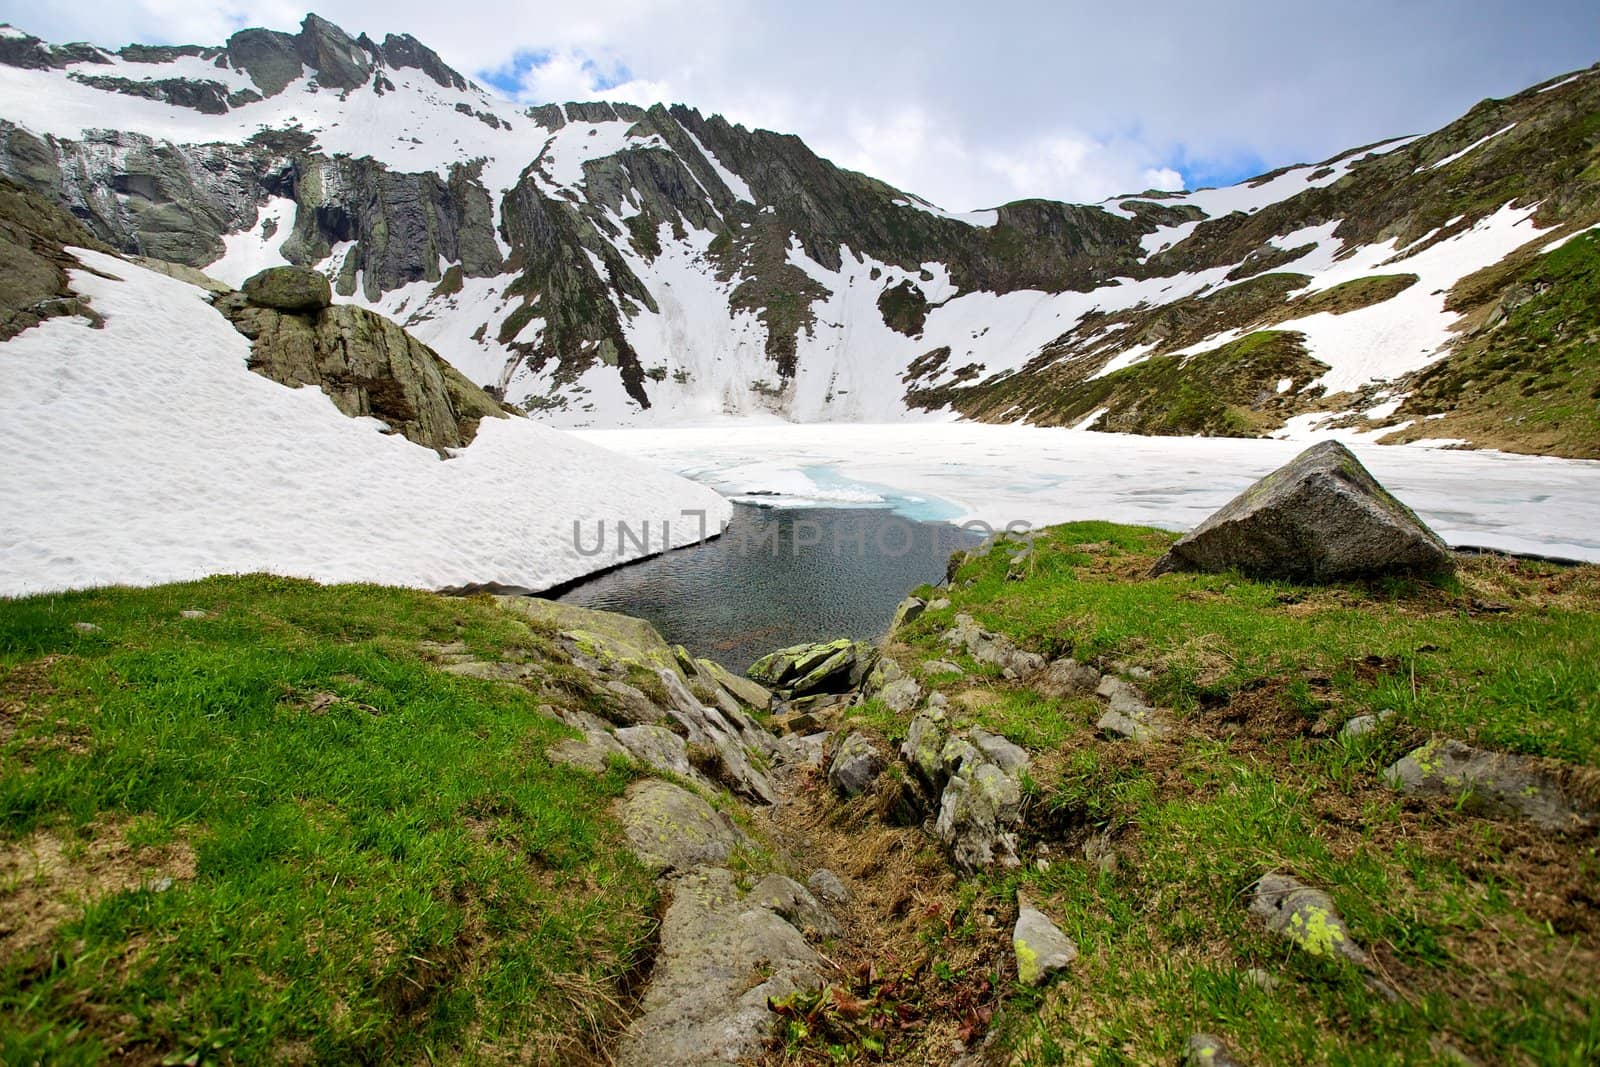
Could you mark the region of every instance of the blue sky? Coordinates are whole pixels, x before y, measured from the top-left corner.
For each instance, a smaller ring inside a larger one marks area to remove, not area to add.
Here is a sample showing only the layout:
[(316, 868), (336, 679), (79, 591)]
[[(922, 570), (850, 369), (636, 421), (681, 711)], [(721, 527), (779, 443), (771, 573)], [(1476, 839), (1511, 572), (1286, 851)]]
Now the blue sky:
[[(1271, 0), (1147, 1), (1137, 5), (1065, 0), (925, 0), (917, 4), (829, 0), (801, 4), (731, 0), (598, 0), (496, 4), (426, 0), (318, 0), (316, 12), (355, 33), (412, 32), (465, 73), (530, 103), (603, 96), (640, 102), (683, 102), (749, 125), (798, 134), (823, 155), (959, 210), (1033, 195), (1087, 201), (1152, 186), (1222, 184), (1293, 162), (1320, 160), (1360, 144), (1438, 128), (1477, 102), (1600, 60), (1600, 20), (1593, 0), (1344, 0), (1338, 3)], [(55, 41), (217, 43), (245, 24), (294, 30), (310, 0), (93, 0), (43, 5), (34, 0), (0, 0), (0, 18)]]

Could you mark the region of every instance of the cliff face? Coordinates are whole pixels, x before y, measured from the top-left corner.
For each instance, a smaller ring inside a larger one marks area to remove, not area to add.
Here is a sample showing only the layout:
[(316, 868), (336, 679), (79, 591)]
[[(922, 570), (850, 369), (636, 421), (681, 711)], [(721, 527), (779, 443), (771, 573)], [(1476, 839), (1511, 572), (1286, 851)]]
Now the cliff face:
[(1599, 221), (1600, 79), (1591, 70), (1478, 108), (1436, 134), (1367, 148), (1221, 190), (1119, 197), (1097, 206), (1027, 201), (954, 215), (867, 176), (837, 168), (794, 137), (740, 127), (689, 108), (598, 103), (517, 107), (483, 92), (414, 38), (353, 36), (312, 15), (297, 34), (245, 29), (218, 47), (50, 47), (13, 29), (0, 43), (0, 173), (68, 208), (92, 237), (121, 250), (206, 268), (232, 282), (272, 262), (316, 267), (343, 297), (395, 316), (477, 383), (556, 423), (614, 423), (772, 411), (797, 420), (902, 418), (945, 407), (976, 418), (1074, 424), (1140, 432), (1266, 433), (1302, 430), (1318, 418), (1567, 455), (1598, 438), (1591, 368), (1571, 354), (1594, 335), (1583, 266), (1547, 261), (1551, 242)]

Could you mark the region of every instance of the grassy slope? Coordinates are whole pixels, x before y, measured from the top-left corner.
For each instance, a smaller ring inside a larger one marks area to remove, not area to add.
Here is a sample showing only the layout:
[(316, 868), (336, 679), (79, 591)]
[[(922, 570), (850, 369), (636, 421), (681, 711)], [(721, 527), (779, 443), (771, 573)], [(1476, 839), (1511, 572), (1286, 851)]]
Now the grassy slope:
[[(0, 854), (60, 846), (71, 869), (113, 851), (127, 864), (183, 853), (172, 888), (99, 892), (28, 949), (7, 954), (4, 933), (38, 917), (19, 913), (32, 875), (15, 871), (0, 886), (0, 1062), (92, 1062), (119, 1048), (136, 1062), (431, 1060), (588, 1060), (595, 1030), (615, 1023), (615, 1002), (651, 934), (652, 889), (603, 812), (628, 777), (620, 768), (600, 778), (546, 762), (542, 748), (568, 731), (536, 712), (537, 704), (587, 701), (584, 676), (550, 661), (548, 639), (481, 602), (366, 586), (330, 587), (261, 576), (0, 602)], [(539, 684), (527, 689), (457, 678), (429, 664), (417, 647), (421, 640), (464, 641), (475, 651), (546, 665)], [(183, 608), (209, 611), (205, 619), (180, 619)], [(77, 621), (99, 624), (100, 632), (78, 633)]]
[[(1600, 1055), (1600, 909), (1595, 838), (1557, 839), (1520, 826), (1404, 799), (1381, 785), (1380, 769), (1435, 732), (1491, 747), (1600, 766), (1600, 567), (1558, 571), (1541, 565), (1472, 560), (1447, 588), (1406, 583), (1309, 589), (1212, 576), (1143, 577), (1171, 535), (1085, 522), (1042, 535), (1028, 578), (1009, 582), (1004, 548), (961, 568), (947, 607), (903, 629), (890, 653), (905, 661), (954, 658), (972, 673), (931, 679), (951, 699), (957, 721), (981, 722), (1036, 750), (1030, 831), (1052, 859), (1048, 868), (990, 875), (972, 882), (964, 915), (1004, 912), (1017, 888), (1025, 888), (1083, 949), (1071, 972), (1042, 993), (1016, 990), (1000, 1022), (1002, 1043), (1021, 1062), (1172, 1062), (1192, 1031), (1221, 1033), (1248, 1063), (1449, 1062), (1439, 1040), (1494, 1062), (1585, 1063)], [(1046, 654), (1153, 669), (1152, 692), (1180, 723), (1178, 741), (1141, 748), (1095, 737), (1093, 701), (1057, 702), (988, 675), (938, 640), (960, 610)], [(1251, 882), (1276, 869), (1326, 888), (1404, 999), (1388, 1004), (1348, 969), (1292, 951), (1252, 922), (1245, 909)], [(1354, 741), (1333, 736), (1348, 716), (1383, 709), (1398, 713), (1384, 729)], [(895, 738), (907, 723), (874, 702), (859, 709), (862, 722)], [(1119, 856), (1110, 872), (1085, 860), (1082, 847), (1106, 840)], [(950, 917), (955, 943), (994, 936)], [(1257, 967), (1278, 981), (1264, 990), (1245, 973)]]

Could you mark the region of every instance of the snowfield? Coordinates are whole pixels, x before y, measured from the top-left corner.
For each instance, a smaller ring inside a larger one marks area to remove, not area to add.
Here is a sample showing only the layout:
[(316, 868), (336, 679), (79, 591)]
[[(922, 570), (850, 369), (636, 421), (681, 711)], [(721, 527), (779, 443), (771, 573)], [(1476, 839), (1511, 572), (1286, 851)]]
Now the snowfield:
[[(99, 331), (79, 319), (54, 318), (0, 345), (0, 451), (0, 596), (109, 584), (153, 584), (227, 572), (264, 571), (331, 582), (364, 581), (430, 588), (489, 582), (540, 589), (646, 554), (699, 540), (702, 527), (716, 533), (732, 513), (728, 502), (708, 488), (523, 419), (484, 419), (474, 443), (447, 460), (401, 436), (385, 434), (378, 420), (346, 418), (317, 388), (286, 388), (246, 369), (250, 343), (205, 302), (202, 290), (111, 256), (75, 250), (87, 270), (73, 272), (73, 285), (107, 320)], [(635, 536), (617, 536), (621, 521)]]
[[(1035, 526), (1096, 518), (1184, 530), (1196, 525), (1258, 478), (1293, 458), (1304, 443), (1249, 439), (1152, 437), (976, 423), (803, 426), (756, 423), (699, 428), (580, 431), (581, 437), (686, 474), (738, 499), (778, 506), (884, 506), (920, 519), (982, 522), (997, 530), (1015, 521)], [(1477, 451), (1447, 451), (1356, 443), (1351, 446), (1378, 479), (1422, 516), (1447, 542), (1600, 561), (1600, 463)]]

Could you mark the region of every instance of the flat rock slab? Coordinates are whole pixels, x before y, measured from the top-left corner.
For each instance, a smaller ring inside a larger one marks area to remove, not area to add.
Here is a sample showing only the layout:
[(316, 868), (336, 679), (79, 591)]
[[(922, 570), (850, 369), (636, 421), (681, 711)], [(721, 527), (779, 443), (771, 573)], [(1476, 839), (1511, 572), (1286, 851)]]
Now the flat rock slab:
[(1441, 740), (1424, 745), (1390, 766), (1384, 773), (1385, 780), (1396, 789), (1409, 794), (1467, 798), (1467, 809), (1495, 815), (1507, 815), (1526, 819), (1543, 828), (1557, 831), (1586, 829), (1595, 825), (1600, 814), (1596, 804), (1569, 791), (1551, 765), (1534, 758), (1480, 750), (1455, 740)]
[(1237, 571), (1254, 578), (1320, 582), (1398, 574), (1430, 575), (1449, 571), (1453, 565), (1448, 546), (1407, 507), (1382, 487), (1344, 445), (1329, 440), (1312, 446), (1283, 467), (1261, 479), (1172, 546), (1153, 571), (1154, 576), (1175, 571), (1218, 573)]
[(618, 806), (617, 814), (632, 849), (640, 861), (655, 871), (687, 870), (701, 865), (722, 863), (746, 840), (742, 832), (701, 798), (678, 786), (660, 780), (648, 779), (631, 784)]
[(1079, 953), (1077, 946), (1043, 913), (1031, 907), (1022, 906), (1013, 934), (1013, 946), (1017, 964), (1019, 981), (1031, 986), (1043, 985), (1053, 975), (1069, 966)]
[(618, 1067), (687, 1067), (691, 1065), (740, 1063), (760, 1053), (774, 1023), (767, 1001), (819, 986), (824, 963), (796, 928), (775, 912), (740, 894), (730, 871), (703, 867), (674, 876), (663, 886), (672, 899), (662, 923), (660, 949), (641, 1011), (624, 1034), (615, 1052)]
[(886, 761), (883, 755), (868, 737), (860, 733), (851, 733), (841, 745), (828, 771), (827, 778), (831, 787), (843, 796), (852, 797), (864, 792), (885, 768)]

